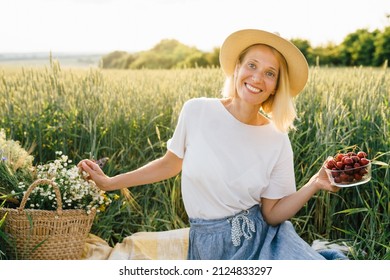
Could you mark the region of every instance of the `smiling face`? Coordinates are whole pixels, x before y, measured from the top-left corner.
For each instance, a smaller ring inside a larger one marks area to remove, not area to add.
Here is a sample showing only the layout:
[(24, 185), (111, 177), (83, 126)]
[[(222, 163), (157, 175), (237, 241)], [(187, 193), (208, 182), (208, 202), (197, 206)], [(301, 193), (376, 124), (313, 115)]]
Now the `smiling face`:
[(279, 63), (271, 47), (264, 45), (254, 45), (247, 49), (242, 56), (237, 66), (236, 71), (235, 87), (236, 91), (236, 97), (249, 104), (259, 106), (270, 97), (269, 96), (275, 93), (277, 87), (279, 72)]

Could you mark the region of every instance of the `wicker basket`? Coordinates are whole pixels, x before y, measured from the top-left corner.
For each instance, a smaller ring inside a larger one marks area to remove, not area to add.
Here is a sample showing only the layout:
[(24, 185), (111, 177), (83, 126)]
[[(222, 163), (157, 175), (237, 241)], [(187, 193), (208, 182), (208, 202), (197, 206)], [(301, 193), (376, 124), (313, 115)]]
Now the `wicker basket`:
[[(56, 183), (47, 179), (39, 179), (30, 185), (22, 200), (20, 207), (18, 209), (0, 208), (0, 219), (7, 213), (4, 231), (8, 234), (10, 239), (13, 244), (7, 251), (13, 259), (59, 260), (70, 259), (80, 259), (83, 251), (86, 239), (89, 233), (96, 214), (96, 210), (87, 215), (86, 210), (62, 210), (62, 204), (61, 193)], [(54, 189), (57, 201), (57, 210), (50, 211), (48, 210), (24, 209), (28, 198), (35, 187), (42, 184), (51, 185)]]

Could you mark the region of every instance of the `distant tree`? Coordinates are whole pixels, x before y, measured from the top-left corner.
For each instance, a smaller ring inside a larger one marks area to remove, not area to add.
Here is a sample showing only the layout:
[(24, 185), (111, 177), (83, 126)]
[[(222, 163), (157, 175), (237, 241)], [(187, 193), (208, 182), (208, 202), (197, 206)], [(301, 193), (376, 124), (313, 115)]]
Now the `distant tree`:
[(351, 66), (357, 66), (361, 65), (365, 66), (372, 65), (374, 56), (375, 48), (374, 44), (376, 31), (371, 33), (366, 29), (360, 29), (346, 36), (341, 45), (341, 54), (344, 65)]
[(291, 41), (303, 54), (308, 61), (309, 64), (313, 64), (315, 61), (315, 57), (313, 58), (311, 54), (312, 50), (312, 49), (311, 45), (309, 41), (304, 39), (299, 39), (299, 38), (297, 39), (292, 39)]
[[(309, 41), (304, 39), (295, 39), (291, 40), (301, 51), (311, 65), (317, 64), (335, 66), (379, 66), (390, 59), (390, 25), (382, 31), (377, 30), (370, 32), (366, 29), (360, 29), (347, 35), (341, 44), (337, 45), (330, 43), (324, 46), (312, 47)], [(210, 52), (203, 52), (194, 47), (187, 46), (174, 39), (165, 39), (156, 44), (152, 49), (132, 54), (121, 51), (116, 51), (102, 57), (102, 68), (142, 69), (140, 68), (159, 69), (185, 68), (200, 67), (219, 67), (219, 58), (220, 48), (215, 48)]]
[(387, 59), (388, 63), (390, 59), (390, 26), (389, 26), (385, 28), (383, 32), (379, 32), (376, 36), (375, 43), (374, 42), (375, 47), (374, 60), (374, 64), (375, 66), (379, 66), (383, 64)]
[(123, 51), (114, 51), (102, 57), (103, 68), (119, 68), (118, 65), (124, 58), (128, 56), (128, 53)]
[(219, 67), (220, 65), (219, 59), (220, 49), (219, 47), (215, 47), (211, 52), (207, 53), (206, 54), (206, 59), (207, 61), (209, 66), (215, 67)]
[(169, 69), (174, 68), (178, 65), (184, 66), (184, 61), (200, 51), (195, 48), (189, 47), (183, 44), (176, 40), (166, 39), (159, 43), (150, 50), (139, 53), (138, 57), (129, 67), (137, 69), (141, 68), (160, 69)]
[(169, 66), (166, 63), (162, 61), (163, 59), (159, 57), (156, 53), (148, 51), (145, 51), (143, 52), (138, 53), (138, 57), (130, 64), (128, 68), (131, 69), (141, 69), (145, 68), (152, 69), (157, 69)]
[(200, 51), (196, 51), (198, 52), (194, 52), (188, 56), (182, 61), (178, 62), (176, 65), (177, 68), (190, 68), (207, 67), (209, 63), (208, 62), (205, 53), (204, 53)]
[(123, 69), (128, 69), (130, 68), (132, 63), (138, 58), (138, 54), (137, 53), (135, 54), (128, 54), (127, 57), (125, 57), (122, 64), (121, 63)]
[(311, 57), (315, 58), (315, 64), (322, 65), (334, 66), (338, 66), (343, 65), (343, 63), (340, 54), (340, 47), (331, 42), (329, 42), (329, 43), (323, 46), (319, 46), (312, 49), (311, 53)]

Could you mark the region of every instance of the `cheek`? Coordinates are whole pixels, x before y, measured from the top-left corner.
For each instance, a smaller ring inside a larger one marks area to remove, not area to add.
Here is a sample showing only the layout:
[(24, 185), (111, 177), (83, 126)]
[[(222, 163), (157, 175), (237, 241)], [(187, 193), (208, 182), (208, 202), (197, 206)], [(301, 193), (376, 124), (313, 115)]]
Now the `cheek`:
[(237, 76), (235, 78), (235, 88), (236, 90), (239, 89), (239, 88), (244, 86), (244, 80), (248, 79), (246, 78), (248, 77), (242, 74), (245, 74), (241, 71), (242, 72), (239, 72)]
[(240, 79), (246, 78), (252, 76), (253, 74), (252, 72), (248, 70), (243, 67), (242, 67), (238, 69), (237, 72), (237, 76), (241, 78)]
[(278, 82), (273, 80), (272, 80), (267, 83), (267, 87), (272, 91), (275, 92), (277, 90), (278, 86)]
[(274, 84), (272, 88), (272, 94), (275, 94), (277, 90), (277, 84)]
[(237, 90), (241, 85), (241, 82), (243, 78), (243, 74), (241, 70), (236, 68), (236, 69), (233, 80), (234, 82), (234, 88), (236, 92)]

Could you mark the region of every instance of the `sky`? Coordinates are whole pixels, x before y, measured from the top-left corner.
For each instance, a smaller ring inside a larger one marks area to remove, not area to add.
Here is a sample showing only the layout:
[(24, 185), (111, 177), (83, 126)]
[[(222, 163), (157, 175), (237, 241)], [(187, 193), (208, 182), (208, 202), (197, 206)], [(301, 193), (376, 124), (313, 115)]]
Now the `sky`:
[(49, 52), (106, 53), (118, 50), (132, 52), (150, 49), (163, 39), (175, 39), (186, 45), (193, 46), (204, 51), (208, 51), (220, 46), (225, 38), (234, 31), (246, 28), (255, 28), (278, 33), (283, 37), (289, 39), (307, 39), (314, 47), (332, 42), (338, 44), (350, 33), (362, 28), (372, 31), (390, 25), (390, 0), (211, 0), (0, 0), (0, 53)]

